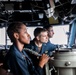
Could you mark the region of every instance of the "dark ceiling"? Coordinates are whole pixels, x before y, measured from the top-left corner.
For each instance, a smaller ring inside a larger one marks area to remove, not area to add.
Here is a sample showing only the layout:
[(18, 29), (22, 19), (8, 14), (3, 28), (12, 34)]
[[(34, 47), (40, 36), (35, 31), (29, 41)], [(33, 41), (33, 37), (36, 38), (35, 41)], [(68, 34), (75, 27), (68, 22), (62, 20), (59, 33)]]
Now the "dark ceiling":
[[(45, 25), (49, 23), (52, 24), (63, 24), (61, 23), (65, 24), (69, 24), (70, 22), (70, 25), (73, 21), (74, 20), (76, 19), (76, 1), (74, 0), (5, 0), (3, 1), (4, 0), (0, 1), (0, 23), (9, 23), (13, 21), (22, 21), (26, 23), (31, 26), (32, 25)], [(47, 18), (47, 13), (48, 15), (52, 14), (52, 9), (49, 11), (51, 11), (50, 14), (48, 10), (49, 8), (50, 10), (50, 8), (54, 8), (53, 12), (54, 11), (53, 15), (52, 15), (48, 17)], [(39, 18), (39, 14), (42, 13), (43, 15), (43, 17), (41, 18)], [(48, 11), (46, 14), (45, 11)], [(49, 3), (49, 7), (48, 5)]]

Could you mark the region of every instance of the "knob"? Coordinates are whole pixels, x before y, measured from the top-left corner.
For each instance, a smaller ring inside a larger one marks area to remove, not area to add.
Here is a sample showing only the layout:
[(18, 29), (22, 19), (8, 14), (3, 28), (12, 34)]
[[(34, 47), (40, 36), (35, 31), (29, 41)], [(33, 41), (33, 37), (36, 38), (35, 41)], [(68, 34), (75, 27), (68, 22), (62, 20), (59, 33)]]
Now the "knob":
[(69, 61), (65, 62), (65, 66), (67, 66), (71, 65), (71, 62), (67, 62)]

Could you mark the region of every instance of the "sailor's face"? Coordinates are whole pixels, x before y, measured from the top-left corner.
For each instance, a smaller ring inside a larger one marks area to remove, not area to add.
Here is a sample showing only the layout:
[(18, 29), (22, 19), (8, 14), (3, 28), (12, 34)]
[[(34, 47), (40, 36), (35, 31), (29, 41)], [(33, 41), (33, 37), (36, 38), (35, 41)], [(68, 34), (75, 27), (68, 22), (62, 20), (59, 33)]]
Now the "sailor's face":
[(49, 42), (48, 41), (48, 32), (46, 30), (45, 32), (41, 32), (41, 35), (40, 33), (39, 38), (40, 42), (45, 43)]
[(50, 27), (48, 30), (48, 37), (51, 38), (52, 38), (54, 34), (53, 27)]
[(21, 27), (19, 35), (19, 41), (24, 44), (29, 44), (30, 42), (30, 35), (28, 34), (26, 26), (23, 24)]

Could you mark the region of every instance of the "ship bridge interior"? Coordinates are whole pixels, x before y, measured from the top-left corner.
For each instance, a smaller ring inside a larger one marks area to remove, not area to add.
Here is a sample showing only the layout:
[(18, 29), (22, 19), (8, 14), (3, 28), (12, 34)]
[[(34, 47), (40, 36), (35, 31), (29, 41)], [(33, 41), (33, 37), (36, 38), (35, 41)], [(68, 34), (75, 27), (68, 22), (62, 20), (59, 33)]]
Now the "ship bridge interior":
[[(9, 50), (10, 46), (11, 44), (12, 46), (12, 44), (8, 36), (6, 31), (10, 23), (17, 21), (24, 22), (22, 23), (26, 24), (28, 30), (27, 30), (31, 36), (31, 39), (35, 38), (34, 37), (33, 32), (36, 27), (42, 27), (50, 25), (53, 26), (54, 31), (55, 33), (53, 38), (49, 40), (53, 43), (56, 44), (60, 45), (57, 48), (62, 47), (62, 49), (59, 50), (63, 50), (64, 47), (66, 51), (65, 53), (64, 51), (59, 51), (61, 52), (59, 53), (63, 52), (61, 57), (60, 53), (59, 55), (56, 54), (55, 58), (56, 58), (57, 61), (58, 62), (53, 65), (56, 67), (57, 72), (61, 73), (59, 74), (55, 74), (55, 75), (76, 75), (76, 70), (71, 69), (71, 67), (76, 69), (74, 61), (72, 62), (69, 62), (71, 61), (70, 58), (71, 60), (71, 55), (74, 56), (74, 60), (76, 59), (76, 54), (71, 53), (71, 54), (66, 52), (70, 52), (69, 51), (73, 52), (72, 51), (72, 47), (74, 52), (75, 51), (76, 45), (76, 0), (0, 0), (0, 65), (3, 65), (4, 58)], [(46, 72), (46, 75), (52, 75), (54, 74), (48, 74), (50, 73)], [(59, 61), (63, 64), (58, 64), (58, 63)], [(61, 58), (65, 61), (62, 62)], [(59, 59), (59, 60), (56, 57), (56, 56), (61, 59)], [(64, 71), (64, 73), (62, 74), (62, 71)], [(52, 69), (54, 70), (54, 66)], [(64, 66), (63, 63), (64, 63), (65, 63)], [(48, 68), (47, 66), (46, 69)], [(67, 69), (67, 73), (66, 71)], [(69, 60), (68, 59), (69, 57)], [(71, 65), (72, 64), (74, 65)]]

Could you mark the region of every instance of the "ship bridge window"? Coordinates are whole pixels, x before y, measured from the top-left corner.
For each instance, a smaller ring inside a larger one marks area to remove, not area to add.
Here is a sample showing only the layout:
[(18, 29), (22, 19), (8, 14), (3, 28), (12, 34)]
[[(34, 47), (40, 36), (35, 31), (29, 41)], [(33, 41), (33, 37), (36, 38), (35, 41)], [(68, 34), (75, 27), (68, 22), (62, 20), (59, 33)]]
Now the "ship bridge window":
[(59, 45), (63, 44), (67, 45), (68, 43), (69, 31), (69, 25), (56, 25), (54, 26), (53, 27), (54, 33), (53, 38), (50, 38), (50, 40), (51, 42), (57, 44), (61, 44)]

